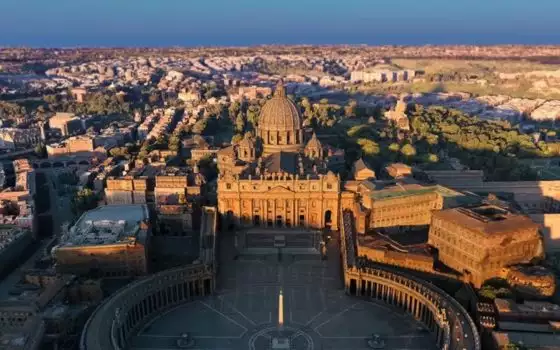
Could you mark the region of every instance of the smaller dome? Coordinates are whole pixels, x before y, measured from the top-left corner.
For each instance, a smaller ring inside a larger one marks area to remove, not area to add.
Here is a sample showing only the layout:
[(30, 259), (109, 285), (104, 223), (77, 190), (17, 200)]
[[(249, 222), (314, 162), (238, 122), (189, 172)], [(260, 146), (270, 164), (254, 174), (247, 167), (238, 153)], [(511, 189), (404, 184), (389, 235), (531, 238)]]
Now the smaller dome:
[(317, 149), (322, 148), (322, 145), (318, 139), (315, 133), (313, 133), (312, 137), (308, 142), (306, 146), (306, 148), (312, 148)]
[(254, 148), (254, 143), (253, 139), (250, 135), (246, 134), (242, 140), (240, 141), (238, 146), (241, 148), (245, 147), (246, 148)]

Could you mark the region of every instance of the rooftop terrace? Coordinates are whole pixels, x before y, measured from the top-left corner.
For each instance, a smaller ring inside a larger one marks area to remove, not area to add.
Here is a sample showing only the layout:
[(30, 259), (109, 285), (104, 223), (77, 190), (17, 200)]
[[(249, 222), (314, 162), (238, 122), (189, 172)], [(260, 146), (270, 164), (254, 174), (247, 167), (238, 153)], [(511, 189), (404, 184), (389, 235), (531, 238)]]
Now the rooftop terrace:
[(60, 246), (104, 245), (145, 238), (146, 230), (142, 228), (142, 223), (148, 221), (149, 216), (147, 207), (144, 205), (109, 205), (96, 208), (83, 214), (73, 227), (61, 239)]

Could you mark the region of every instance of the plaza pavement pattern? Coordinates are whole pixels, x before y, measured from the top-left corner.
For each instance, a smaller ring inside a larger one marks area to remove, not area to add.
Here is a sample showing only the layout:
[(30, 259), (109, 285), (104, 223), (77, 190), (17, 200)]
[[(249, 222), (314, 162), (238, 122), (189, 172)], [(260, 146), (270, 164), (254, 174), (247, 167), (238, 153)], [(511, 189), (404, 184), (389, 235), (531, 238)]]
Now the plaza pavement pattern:
[(335, 256), (325, 261), (316, 256), (305, 257), (286, 255), (280, 257), (271, 255), (242, 257), (221, 262), (218, 282), (219, 288), (214, 296), (194, 301), (174, 308), (152, 320), (132, 341), (132, 349), (143, 350), (158, 350), (177, 349), (177, 337), (186, 332), (195, 340), (193, 349), (232, 350), (244, 349), (257, 350), (270, 349), (273, 338), (278, 336), (278, 296), (282, 288), (284, 299), (284, 324), (281, 335), (290, 339), (291, 349), (313, 350), (325, 349), (369, 349), (367, 342), (375, 332), (386, 341), (385, 349), (435, 349), (433, 340), (429, 334), (422, 331), (420, 324), (400, 311), (384, 304), (349, 296), (344, 293), (340, 273), (339, 259)]

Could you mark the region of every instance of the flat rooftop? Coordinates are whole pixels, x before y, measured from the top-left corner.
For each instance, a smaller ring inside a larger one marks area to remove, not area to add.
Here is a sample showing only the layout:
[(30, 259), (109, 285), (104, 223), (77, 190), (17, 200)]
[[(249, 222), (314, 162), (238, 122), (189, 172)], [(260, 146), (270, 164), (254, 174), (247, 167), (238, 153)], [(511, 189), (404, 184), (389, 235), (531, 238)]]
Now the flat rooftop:
[(370, 193), (370, 197), (375, 200), (380, 200), (411, 196), (437, 192), (435, 186), (428, 187), (424, 186), (415, 184), (407, 184), (403, 185), (397, 184), (397, 185), (374, 191)]
[(383, 249), (385, 250), (418, 255), (423, 255), (427, 257), (433, 257), (427, 244), (428, 232), (428, 228), (398, 233), (380, 232), (371, 232), (366, 235), (357, 235), (356, 239), (359, 247), (362, 247), (374, 249)]
[(127, 241), (133, 239), (144, 239), (146, 232), (141, 227), (141, 222), (147, 222), (149, 218), (148, 210), (146, 205), (109, 205), (99, 207), (84, 213), (68, 233), (62, 236), (59, 246), (105, 245)]
[(434, 213), (434, 216), (449, 221), (451, 221), (464, 227), (487, 234), (495, 234), (519, 231), (520, 230), (533, 228), (537, 230), (539, 225), (527, 216), (516, 214), (511, 212), (507, 209), (492, 205), (484, 204), (479, 206), (455, 208), (444, 210)]
[(493, 331), (492, 334), (494, 341), (499, 347), (506, 347), (511, 344), (524, 344), (522, 345), (528, 348), (543, 349), (558, 349), (560, 342), (560, 336), (556, 334), (546, 334), (534, 332), (514, 332)]
[(539, 301), (527, 301), (523, 303), (516, 303), (514, 300), (508, 299), (497, 298), (493, 301), (499, 314), (506, 313), (535, 313), (556, 315), (560, 315), (560, 306), (549, 302)]

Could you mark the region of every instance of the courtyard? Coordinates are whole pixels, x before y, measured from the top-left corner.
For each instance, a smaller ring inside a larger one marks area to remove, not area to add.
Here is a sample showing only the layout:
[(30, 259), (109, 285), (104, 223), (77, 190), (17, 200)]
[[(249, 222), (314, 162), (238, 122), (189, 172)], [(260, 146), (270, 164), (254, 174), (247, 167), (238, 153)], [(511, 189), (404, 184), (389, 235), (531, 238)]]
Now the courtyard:
[[(291, 349), (368, 349), (367, 340), (377, 333), (386, 343), (385, 349), (435, 349), (430, 335), (423, 331), (420, 324), (400, 311), (384, 304), (348, 296), (344, 292), (340, 273), (341, 267), (335, 238), (328, 245), (328, 259), (323, 260), (317, 255), (303, 255), (279, 254), (238, 256), (232, 249), (233, 243), (226, 236), (222, 241), (217, 293), (211, 297), (197, 300), (171, 309), (151, 321), (132, 341), (132, 349), (177, 349), (177, 339), (183, 333), (188, 333), (194, 340), (193, 349), (221, 349), (225, 350), (250, 349), (270, 349), (273, 338), (279, 337), (290, 338)], [(283, 324), (279, 330), (279, 293), (283, 293)]]

